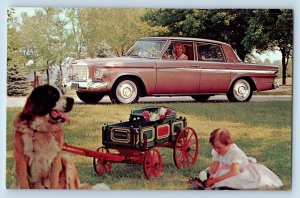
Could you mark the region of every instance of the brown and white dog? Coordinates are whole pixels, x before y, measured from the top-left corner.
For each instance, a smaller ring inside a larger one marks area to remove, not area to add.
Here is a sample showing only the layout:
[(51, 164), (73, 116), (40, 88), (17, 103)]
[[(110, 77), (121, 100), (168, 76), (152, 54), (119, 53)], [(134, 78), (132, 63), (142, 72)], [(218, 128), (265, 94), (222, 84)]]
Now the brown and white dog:
[(64, 121), (71, 122), (66, 113), (72, 110), (74, 101), (71, 97), (63, 97), (57, 89), (49, 85), (44, 85), (34, 89), (28, 98), (22, 112), (17, 115), (13, 123), (15, 130), (13, 142), (13, 154), (15, 162), (16, 180), (15, 188), (30, 189), (89, 189), (93, 188), (98, 189), (110, 189), (104, 184), (99, 184), (97, 188), (86, 184), (80, 184), (77, 171), (73, 162), (66, 156), (62, 154), (62, 147), (64, 142), (63, 125)]

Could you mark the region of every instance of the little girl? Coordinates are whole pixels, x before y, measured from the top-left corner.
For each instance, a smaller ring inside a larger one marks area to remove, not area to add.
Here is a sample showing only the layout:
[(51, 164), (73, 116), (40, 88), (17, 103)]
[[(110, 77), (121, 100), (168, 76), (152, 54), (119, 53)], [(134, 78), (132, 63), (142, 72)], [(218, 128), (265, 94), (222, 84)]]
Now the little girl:
[(277, 188), (282, 186), (283, 184), (279, 178), (269, 169), (261, 164), (257, 164), (255, 159), (247, 156), (234, 142), (228, 130), (224, 129), (216, 129), (211, 132), (210, 136), (209, 141), (213, 148), (212, 151), (212, 162), (209, 168), (209, 172), (210, 176), (206, 182), (206, 186), (212, 188), (220, 189), (224, 188), (233, 189), (248, 189)]

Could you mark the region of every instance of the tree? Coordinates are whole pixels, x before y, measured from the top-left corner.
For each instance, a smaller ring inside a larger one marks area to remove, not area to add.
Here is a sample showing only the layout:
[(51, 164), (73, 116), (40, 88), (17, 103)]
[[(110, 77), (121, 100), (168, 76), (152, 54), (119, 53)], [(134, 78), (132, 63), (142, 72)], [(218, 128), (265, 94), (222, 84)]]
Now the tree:
[(293, 14), (292, 10), (267, 9), (265, 10), (256, 10), (254, 16), (249, 21), (249, 27), (246, 33), (247, 36), (243, 39), (242, 43), (244, 44), (247, 49), (255, 49), (260, 52), (267, 50), (280, 50), (282, 57), (281, 63), (282, 65), (282, 84), (286, 84), (287, 67), (292, 56), (293, 46)]
[(58, 70), (56, 75), (56, 79), (54, 83), (55, 83), (56, 87), (60, 89), (63, 94), (66, 93), (66, 89), (67, 88), (63, 87), (63, 82), (61, 70)]
[(7, 14), (8, 14), (7, 39), (8, 44), (7, 47), (7, 95), (10, 96), (23, 96), (28, 94), (29, 87), (30, 85), (28, 80), (25, 65), (25, 61), (26, 61), (22, 56), (22, 52), (21, 54), (19, 43), (20, 40), (17, 33), (16, 28), (16, 21), (14, 18), (14, 10), (10, 9)]
[[(286, 73), (286, 77), (292, 77), (293, 75), (293, 70), (292, 72), (293, 66), (292, 68), (293, 62), (293, 61), (291, 58), (288, 62)], [(279, 69), (278, 76), (282, 76), (282, 60), (277, 60), (273, 62), (273, 64), (279, 66)]]
[(7, 95), (10, 96), (23, 96), (28, 94), (30, 83), (26, 74), (27, 74), (25, 70), (24, 69), (25, 63), (24, 65), (24, 60), (19, 54), (19, 52), (10, 52), (9, 54), (14, 56), (14, 58), (12, 59), (8, 58), (7, 73)]
[(115, 56), (113, 51), (111, 49), (111, 45), (110, 47), (107, 43), (103, 42), (104, 43), (100, 43), (100, 44), (96, 50), (96, 56), (100, 58), (111, 57)]
[(145, 22), (141, 21), (141, 17), (145, 14), (145, 9), (117, 9), (98, 8), (94, 9), (86, 9), (82, 10), (81, 24), (85, 27), (82, 33), (87, 52), (90, 57), (95, 57), (97, 49), (100, 44), (104, 42), (110, 45), (114, 51), (117, 56), (123, 55), (127, 50), (134, 42), (142, 37), (149, 36), (151, 32), (158, 28), (151, 29)]
[(145, 15), (143, 16), (143, 20), (147, 22), (150, 26), (160, 26), (164, 27), (168, 30), (159, 34), (169, 36), (183, 36), (218, 40), (230, 43), (242, 60), (245, 60), (246, 55), (252, 51), (245, 48), (241, 42), (245, 35), (248, 26), (248, 22), (253, 14), (253, 10), (245, 9), (241, 10), (231, 9), (216, 9), (212, 10), (190, 9), (149, 9)]
[(69, 54), (67, 55), (76, 59), (80, 59), (86, 57), (87, 55), (85, 43), (86, 44), (83, 31), (84, 32), (87, 28), (86, 22), (83, 18), (83, 9), (77, 8), (69, 8), (71, 9), (66, 9), (65, 15), (67, 19), (67, 25), (69, 28), (65, 27), (66, 29), (67, 36), (66, 37), (66, 41), (68, 48)]
[(150, 32), (157, 31), (157, 28), (152, 28), (140, 19), (145, 14), (145, 9), (114, 9), (102, 8), (84, 9), (72, 8), (65, 10), (65, 13), (67, 25), (65, 27), (67, 34), (67, 41), (69, 48), (70, 56), (77, 59), (88, 57), (99, 57), (99, 50), (106, 46), (101, 46), (105, 43), (110, 46), (115, 55), (119, 56), (123, 55), (132, 44), (138, 39), (145, 36), (149, 36)]
[(49, 85), (49, 70), (52, 66), (61, 64), (62, 60), (66, 55), (64, 48), (68, 45), (66, 45), (64, 39), (64, 26), (66, 23), (61, 19), (60, 15), (63, 11), (62, 9), (48, 8), (41, 9), (35, 9), (35, 16), (29, 16), (25, 13), (23, 13), (22, 18), (22, 22), (19, 33), (21, 37), (22, 49), (24, 56), (29, 60), (33, 62), (31, 66), (32, 70), (46, 71), (47, 75), (47, 81)]

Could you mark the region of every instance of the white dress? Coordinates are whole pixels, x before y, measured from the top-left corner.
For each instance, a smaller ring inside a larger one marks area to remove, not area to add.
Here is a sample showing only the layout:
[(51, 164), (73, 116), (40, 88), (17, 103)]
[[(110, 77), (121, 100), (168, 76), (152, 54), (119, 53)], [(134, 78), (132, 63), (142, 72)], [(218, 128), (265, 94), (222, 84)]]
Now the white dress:
[(217, 176), (223, 175), (230, 171), (231, 163), (238, 163), (240, 167), (240, 172), (239, 174), (221, 181), (215, 183), (213, 187), (228, 187), (238, 189), (253, 189), (266, 187), (277, 188), (283, 186), (283, 184), (276, 174), (266, 167), (260, 164), (256, 164), (256, 159), (247, 156), (236, 144), (232, 144), (227, 152), (224, 156), (219, 155), (213, 148), (212, 153), (212, 157), (214, 161), (220, 162), (219, 168), (216, 173), (210, 176), (216, 177)]
[(180, 55), (182, 56), (180, 56), (175, 60), (188, 60), (188, 59), (187, 55), (183, 54)]

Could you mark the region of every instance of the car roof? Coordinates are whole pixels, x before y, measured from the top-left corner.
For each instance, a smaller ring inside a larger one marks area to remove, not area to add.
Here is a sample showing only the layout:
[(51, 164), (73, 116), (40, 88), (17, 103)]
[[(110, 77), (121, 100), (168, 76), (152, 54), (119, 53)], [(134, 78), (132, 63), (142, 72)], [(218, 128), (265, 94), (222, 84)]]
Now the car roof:
[(184, 37), (145, 37), (140, 39), (141, 40), (174, 40), (191, 41), (208, 42), (213, 43), (229, 45), (229, 44), (219, 41), (207, 39), (200, 38)]

